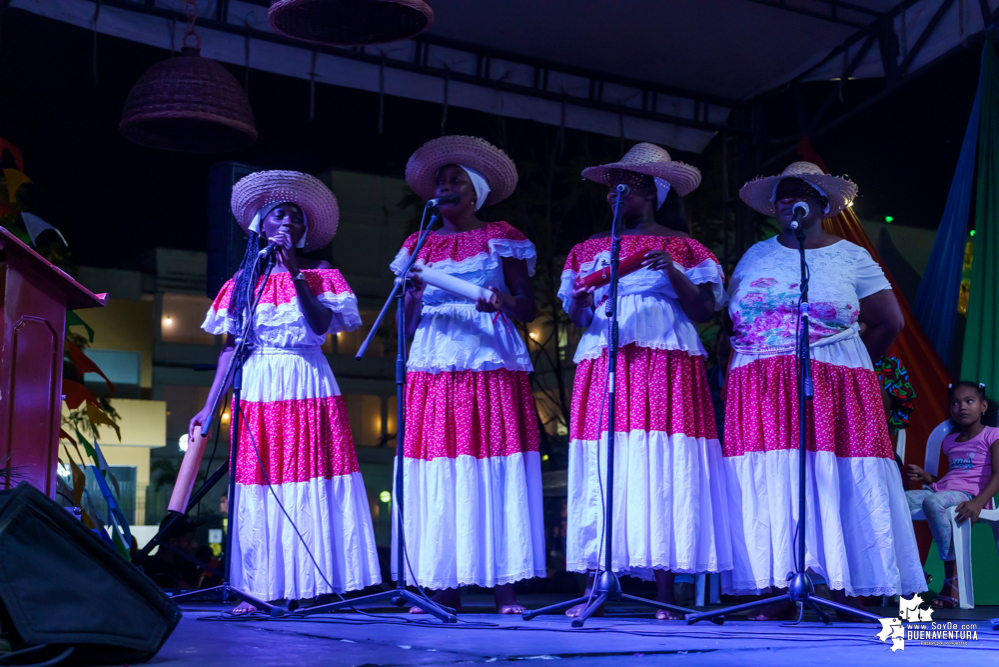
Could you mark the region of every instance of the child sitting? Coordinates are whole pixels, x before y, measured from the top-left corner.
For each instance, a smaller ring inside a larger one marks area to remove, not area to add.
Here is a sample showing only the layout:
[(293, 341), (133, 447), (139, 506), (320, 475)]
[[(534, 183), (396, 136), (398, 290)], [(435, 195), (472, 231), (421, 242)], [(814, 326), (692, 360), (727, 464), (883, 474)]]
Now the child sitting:
[(939, 550), (940, 558), (944, 562), (945, 578), (941, 592), (933, 601), (934, 606), (940, 608), (954, 608), (959, 604), (953, 536), (948, 514), (949, 507), (956, 507), (958, 523), (969, 519), (974, 524), (983, 508), (991, 507), (994, 495), (999, 492), (999, 430), (996, 426), (997, 407), (986, 399), (984, 384), (963, 381), (948, 387), (950, 417), (958, 430), (945, 438), (942, 448), (949, 461), (947, 473), (938, 479), (918, 466), (909, 464), (907, 470), (909, 479), (927, 485), (923, 489), (906, 492), (911, 511), (922, 509)]

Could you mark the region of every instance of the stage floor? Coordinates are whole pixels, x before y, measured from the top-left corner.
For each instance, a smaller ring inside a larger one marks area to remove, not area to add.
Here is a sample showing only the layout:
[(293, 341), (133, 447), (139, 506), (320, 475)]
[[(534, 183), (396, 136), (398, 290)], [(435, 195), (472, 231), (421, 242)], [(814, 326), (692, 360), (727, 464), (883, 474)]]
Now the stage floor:
[[(999, 664), (999, 632), (993, 631), (987, 619), (999, 616), (999, 607), (986, 607), (968, 611), (934, 611), (934, 620), (960, 620), (977, 623), (979, 639), (964, 646), (928, 646), (909, 640), (902, 651), (893, 652), (875, 637), (880, 625), (835, 623), (826, 627), (814, 620), (792, 628), (776, 622), (758, 623), (737, 616), (718, 626), (705, 621), (689, 627), (684, 621), (658, 621), (644, 608), (615, 605), (606, 618), (591, 619), (582, 630), (574, 630), (564, 615), (543, 616), (531, 621), (490, 613), (490, 598), (470, 595), (457, 626), (432, 621), (416, 622), (413, 616), (386, 609), (366, 609), (382, 616), (374, 619), (357, 613), (324, 614), (300, 619), (214, 621), (223, 605), (183, 605), (184, 619), (150, 665), (177, 666), (243, 666), (334, 665), (338, 666), (487, 664), (498, 667), (527, 660), (558, 660), (565, 664), (599, 667), (647, 665), (650, 660), (682, 659), (684, 665), (809, 665), (918, 664), (922, 666), (954, 661), (962, 667)], [(560, 601), (556, 596), (527, 596), (521, 601), (533, 608)], [(870, 608), (875, 614), (895, 616), (899, 610)]]

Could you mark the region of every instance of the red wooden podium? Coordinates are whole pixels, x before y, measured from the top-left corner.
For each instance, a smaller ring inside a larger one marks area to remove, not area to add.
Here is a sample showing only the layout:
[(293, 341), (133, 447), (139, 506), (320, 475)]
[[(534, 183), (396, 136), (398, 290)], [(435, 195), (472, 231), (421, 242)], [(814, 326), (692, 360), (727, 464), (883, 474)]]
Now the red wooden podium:
[(1, 489), (9, 489), (26, 480), (54, 500), (55, 496), (62, 395), (62, 381), (66, 311), (105, 306), (107, 294), (95, 295), (22, 242), (7, 230), (0, 227), (0, 342), (0, 467), (3, 471)]

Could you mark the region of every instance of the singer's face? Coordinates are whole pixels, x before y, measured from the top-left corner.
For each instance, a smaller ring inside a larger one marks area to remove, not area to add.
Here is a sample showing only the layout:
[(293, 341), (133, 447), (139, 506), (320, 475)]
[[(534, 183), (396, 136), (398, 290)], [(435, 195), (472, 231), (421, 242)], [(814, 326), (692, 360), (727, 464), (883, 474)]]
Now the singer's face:
[(453, 214), (461, 212), (470, 207), (474, 211), (476, 196), (474, 187), (468, 174), (459, 165), (446, 165), (439, 170), (436, 179), (435, 197), (441, 197), (448, 194), (458, 195), (462, 200), (456, 204), (442, 203), (439, 207), (442, 213), (449, 217)]
[(271, 239), (284, 229), (287, 231), (295, 247), (306, 232), (304, 211), (296, 204), (286, 203), (278, 206), (269, 213), (261, 224), (261, 231), (266, 239)]
[(806, 203), (809, 209), (809, 214), (802, 220), (805, 226), (816, 223), (821, 224), (823, 213), (827, 203), (820, 193), (803, 180), (796, 178), (787, 178), (779, 182), (775, 192), (775, 205), (778, 221), (785, 227), (789, 227), (793, 219), (793, 206), (800, 201)]
[[(622, 211), (622, 216), (626, 218), (631, 218), (639, 216), (643, 214), (646, 206), (651, 201), (654, 209), (656, 196), (656, 192), (655, 188), (648, 188), (642, 187), (630, 186), (630, 193), (624, 198), (624, 207)], [(617, 201), (617, 186), (622, 183), (627, 185), (626, 181), (612, 179), (611, 187), (607, 195), (607, 199), (608, 203), (611, 207), (612, 213)]]

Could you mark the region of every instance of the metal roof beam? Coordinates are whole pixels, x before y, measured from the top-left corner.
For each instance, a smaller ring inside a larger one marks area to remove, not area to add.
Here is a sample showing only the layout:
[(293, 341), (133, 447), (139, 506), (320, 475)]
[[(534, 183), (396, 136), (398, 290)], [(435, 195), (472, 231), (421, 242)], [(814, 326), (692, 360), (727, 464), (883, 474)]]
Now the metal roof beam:
[(914, 60), (920, 53), (930, 37), (936, 29), (945, 14), (954, 5), (954, 0), (944, 0), (916, 41), (914, 45), (905, 56), (899, 68), (899, 76), (904, 76)]
[(832, 59), (841, 55), (852, 46), (872, 32), (877, 32), (880, 22), (891, 23), (895, 17), (903, 11), (916, 4), (920, 0), (903, 0), (891, 10), (879, 15), (877, 19), (867, 26), (852, 35), (838, 46), (834, 48), (820, 61), (796, 77), (791, 83), (796, 83), (805, 79), (815, 71), (826, 65)]
[(797, 2), (786, 0), (747, 0), (753, 3), (822, 20), (840, 25), (861, 29), (867, 26), (861, 18), (849, 19), (843, 17), (843, 12), (851, 12), (872, 19), (879, 17), (878, 12), (865, 7), (837, 0), (808, 0), (808, 4), (813, 8), (803, 6), (801, 0)]
[[(317, 52), (332, 56), (374, 64), (395, 69), (484, 87), (496, 90), (632, 117), (701, 130), (741, 132), (723, 122), (708, 121), (708, 106), (732, 109), (743, 106), (742, 102), (603, 73), (468, 45), (443, 38), (420, 36), (412, 40), (415, 45), (413, 58), (387, 57), (381, 54), (367, 53), (362, 49), (333, 47), (309, 44), (271, 32), (201, 16), (196, 19), (197, 25), (204, 28)], [(590, 79), (591, 97), (572, 95), (535, 86), (512, 83), (490, 76), (490, 60), (495, 59)], [(653, 103), (652, 109), (628, 106), (619, 102), (602, 100), (602, 92), (605, 82), (633, 89), (641, 99), (657, 93), (694, 101), (695, 113), (688, 117), (657, 112)], [(484, 66), (472, 74), (429, 65), (429, 53), (434, 46), (464, 51), (484, 62)], [(130, 0), (89, 0), (107, 6), (183, 22), (187, 19), (182, 12)]]

